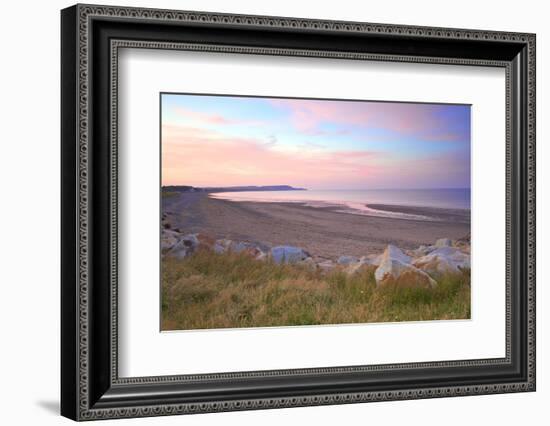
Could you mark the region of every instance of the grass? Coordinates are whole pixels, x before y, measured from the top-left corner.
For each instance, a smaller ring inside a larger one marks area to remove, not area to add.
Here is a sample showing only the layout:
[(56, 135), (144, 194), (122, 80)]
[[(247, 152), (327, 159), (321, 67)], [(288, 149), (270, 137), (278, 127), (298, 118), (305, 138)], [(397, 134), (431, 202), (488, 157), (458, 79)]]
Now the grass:
[(437, 277), (438, 285), (435, 289), (410, 289), (391, 287), (376, 288), (373, 268), (365, 268), (357, 274), (349, 275), (339, 269), (326, 274), (296, 265), (277, 265), (270, 261), (256, 261), (243, 254), (217, 254), (207, 251), (201, 251), (183, 260), (165, 258), (162, 262), (162, 311), (161, 326), (164, 330), (254, 327), (355, 323), (458, 319), (470, 319), (470, 271)]

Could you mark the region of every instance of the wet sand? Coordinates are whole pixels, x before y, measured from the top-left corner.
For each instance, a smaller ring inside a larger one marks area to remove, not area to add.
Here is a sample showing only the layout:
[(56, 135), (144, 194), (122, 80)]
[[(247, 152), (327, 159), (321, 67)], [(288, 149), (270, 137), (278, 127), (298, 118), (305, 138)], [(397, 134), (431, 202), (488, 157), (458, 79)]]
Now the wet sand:
[(249, 241), (269, 246), (282, 245), (290, 245), (302, 247), (318, 259), (336, 259), (342, 254), (358, 256), (381, 252), (387, 244), (393, 244), (404, 249), (413, 249), (423, 244), (432, 244), (436, 239), (443, 238), (459, 239), (470, 233), (470, 216), (468, 210), (459, 210), (380, 205), (368, 205), (371, 209), (412, 214), (431, 217), (435, 220), (414, 220), (360, 215), (341, 211), (335, 206), (319, 207), (311, 207), (298, 203), (284, 203), (238, 202), (209, 198), (205, 192), (183, 192), (163, 199), (163, 220), (173, 229), (191, 233), (199, 232), (218, 238), (227, 238), (242, 241)]

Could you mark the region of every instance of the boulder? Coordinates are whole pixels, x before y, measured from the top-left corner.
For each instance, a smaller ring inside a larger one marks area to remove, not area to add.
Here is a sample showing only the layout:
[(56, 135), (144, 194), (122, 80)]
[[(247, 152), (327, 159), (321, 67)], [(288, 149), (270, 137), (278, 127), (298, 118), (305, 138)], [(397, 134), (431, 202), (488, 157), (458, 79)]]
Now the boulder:
[(387, 259), (399, 260), (401, 262), (407, 264), (411, 262), (411, 257), (405, 254), (402, 250), (397, 247), (393, 245), (388, 245), (383, 253), (379, 259), (379, 265)]
[(366, 265), (371, 265), (378, 266), (382, 261), (382, 255), (372, 254), (368, 254), (370, 255), (363, 256), (359, 259), (359, 263)]
[(176, 244), (175, 244), (167, 251), (167, 255), (173, 257), (182, 259), (188, 256), (196, 251), (199, 246), (200, 242), (197, 234), (189, 234), (179, 238)]
[(238, 242), (227, 239), (219, 239), (214, 242), (212, 246), (213, 250), (217, 253), (220, 254), (228, 252), (237, 253), (243, 253), (255, 258), (263, 259), (266, 255), (258, 246), (252, 243), (246, 241), (242, 242)]
[(388, 285), (394, 285), (405, 288), (434, 288), (437, 284), (435, 280), (430, 277), (427, 273), (411, 265), (389, 257), (385, 257), (383, 261), (378, 267), (375, 272), (375, 276), (377, 287), (380, 287)]
[(292, 264), (304, 260), (311, 256), (306, 251), (301, 248), (297, 247), (289, 246), (278, 246), (272, 248), (270, 252), (271, 257), (275, 263), (279, 264), (284, 263), (288, 263)]
[(412, 251), (413, 257), (419, 257), (424, 256), (428, 254), (436, 248), (435, 246), (430, 246), (422, 245), (416, 249)]
[(437, 248), (446, 247), (451, 247), (452, 245), (452, 241), (448, 238), (440, 238), (442, 239), (438, 239), (435, 243), (435, 247)]
[(249, 242), (232, 242), (229, 247), (229, 251), (236, 253), (241, 253), (249, 255), (253, 257), (259, 256), (262, 252), (262, 250), (254, 244)]
[(430, 274), (453, 273), (460, 272), (461, 270), (470, 268), (470, 256), (459, 249), (454, 247), (448, 247), (447, 246), (438, 248), (427, 255), (414, 260), (412, 265)]
[(378, 266), (365, 262), (363, 262), (359, 261), (359, 262), (351, 264), (346, 267), (345, 272), (349, 275), (353, 275), (369, 269), (374, 270)]
[(401, 287), (410, 287), (414, 288), (418, 287), (431, 288), (435, 287), (437, 283), (425, 272), (410, 264), (411, 258), (398, 248), (392, 245), (388, 245), (381, 257), (381, 261), (375, 272), (375, 278), (378, 287), (392, 284)]
[(357, 257), (353, 256), (349, 256), (343, 255), (338, 258), (337, 263), (340, 265), (348, 265), (356, 263), (360, 262), (359, 261), (359, 259)]
[(163, 229), (162, 228), (161, 237), (161, 250), (163, 253), (167, 251), (173, 247), (178, 241), (178, 240), (181, 235), (177, 232), (171, 230)]

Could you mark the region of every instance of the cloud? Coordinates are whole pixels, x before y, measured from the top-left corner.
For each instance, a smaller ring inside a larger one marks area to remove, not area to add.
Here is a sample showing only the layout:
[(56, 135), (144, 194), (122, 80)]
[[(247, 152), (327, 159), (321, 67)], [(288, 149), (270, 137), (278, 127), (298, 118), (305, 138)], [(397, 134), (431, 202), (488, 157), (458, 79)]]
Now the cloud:
[(276, 145), (278, 141), (277, 137), (274, 135), (272, 134), (268, 136), (268, 142), (264, 143), (264, 146), (269, 147)]
[(308, 149), (286, 150), (260, 139), (232, 136), (213, 130), (164, 124), (162, 128), (162, 176), (163, 184), (187, 184), (201, 186), (260, 184), (285, 184), (320, 187), (340, 182), (356, 181), (379, 173), (380, 169), (377, 162), (382, 154), (376, 152), (362, 151), (345, 151), (331, 152)]
[[(384, 129), (400, 135), (417, 137), (425, 140), (444, 141), (454, 141), (469, 138), (469, 111), (466, 106), (456, 106), (432, 104), (381, 102), (339, 101), (288, 99), (270, 99), (271, 104), (286, 111), (290, 116), (290, 122), (299, 132), (311, 135), (323, 135), (331, 132), (322, 129), (323, 125), (329, 124), (367, 129)], [(344, 128), (341, 132), (350, 132)]]

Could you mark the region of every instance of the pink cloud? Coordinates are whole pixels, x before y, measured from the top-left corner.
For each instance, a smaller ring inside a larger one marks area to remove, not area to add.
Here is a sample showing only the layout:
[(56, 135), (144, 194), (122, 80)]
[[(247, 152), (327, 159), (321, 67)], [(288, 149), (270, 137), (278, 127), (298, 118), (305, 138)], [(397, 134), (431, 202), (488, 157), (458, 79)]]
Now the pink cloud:
[(365, 151), (349, 151), (327, 152), (316, 149), (293, 151), (283, 151), (254, 138), (244, 138), (230, 137), (220, 132), (190, 127), (166, 125), (162, 126), (162, 177), (163, 185), (178, 184), (188, 184), (198, 186), (236, 185), (255, 184), (259, 185), (284, 184), (311, 187), (325, 187), (336, 184), (354, 182), (374, 177), (381, 172), (380, 163), (385, 161), (380, 153)]

